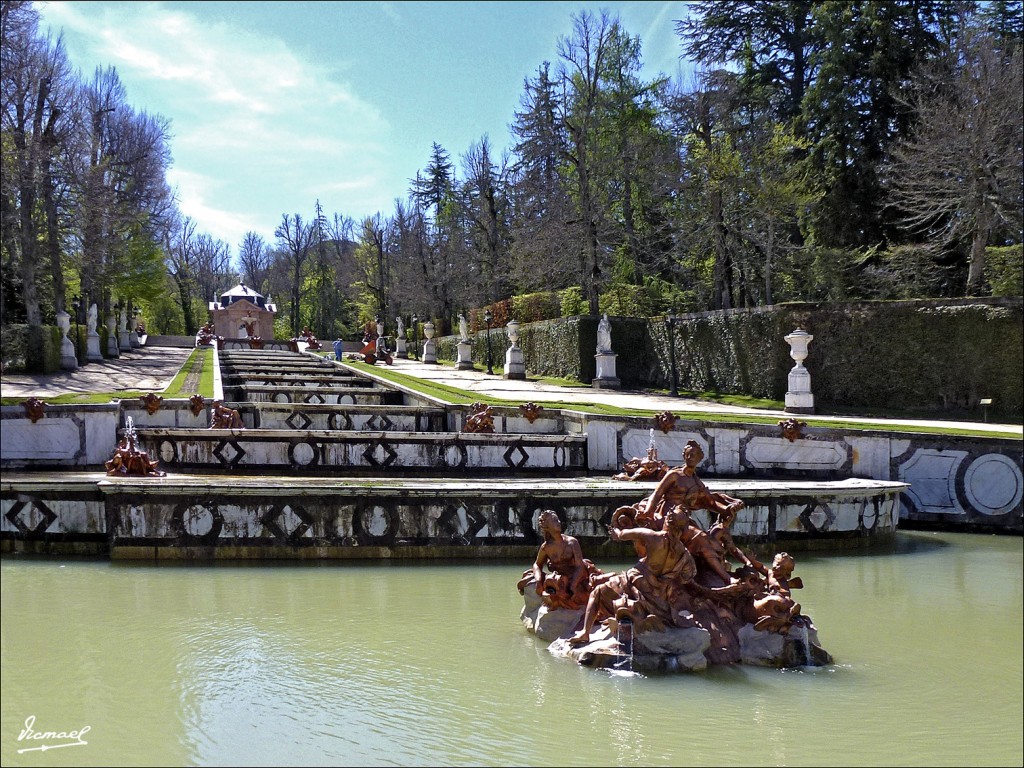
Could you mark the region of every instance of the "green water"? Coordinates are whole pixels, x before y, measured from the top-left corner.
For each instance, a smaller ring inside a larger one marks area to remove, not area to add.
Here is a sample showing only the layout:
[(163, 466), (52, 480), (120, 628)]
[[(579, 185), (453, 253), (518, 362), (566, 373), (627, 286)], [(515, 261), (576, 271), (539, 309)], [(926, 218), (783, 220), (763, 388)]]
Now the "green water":
[[(873, 554), (798, 556), (796, 572), (807, 586), (798, 595), (837, 664), (824, 669), (782, 671), (744, 667), (665, 677), (620, 677), (555, 657), (518, 622), (521, 599), (513, 586), (528, 563), (423, 565), (145, 566), (3, 558), (0, 624), (0, 761), (4, 765), (808, 765), (1019, 765), (1023, 764), (1022, 538), (902, 532), (895, 551)], [(37, 732), (88, 729), (82, 745), (18, 753), (18, 749), (60, 742), (18, 739), (31, 715)]]

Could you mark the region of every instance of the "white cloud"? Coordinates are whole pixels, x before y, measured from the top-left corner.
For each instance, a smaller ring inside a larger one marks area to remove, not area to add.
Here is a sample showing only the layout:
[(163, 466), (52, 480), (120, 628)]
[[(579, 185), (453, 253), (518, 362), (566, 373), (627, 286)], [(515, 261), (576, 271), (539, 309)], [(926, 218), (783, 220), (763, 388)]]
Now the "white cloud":
[[(169, 7), (161, 3), (61, 3), (43, 6), (44, 23), (65, 31), (72, 62), (88, 73), (95, 65), (117, 67), (132, 106), (170, 118), (174, 164), (168, 179), (178, 189), (181, 211), (194, 219), (202, 230), (235, 246), (246, 231), (272, 232), (283, 214), (301, 204), (312, 210), (319, 189), (336, 194), (340, 213), (357, 217), (371, 212), (363, 209), (368, 200), (392, 197), (366, 190), (375, 177), (388, 184), (385, 166), (390, 127), (378, 108), (362, 99), (331, 70), (292, 51), (282, 40), (219, 24), (203, 24), (183, 5)], [(357, 186), (343, 180), (354, 177), (365, 181)]]

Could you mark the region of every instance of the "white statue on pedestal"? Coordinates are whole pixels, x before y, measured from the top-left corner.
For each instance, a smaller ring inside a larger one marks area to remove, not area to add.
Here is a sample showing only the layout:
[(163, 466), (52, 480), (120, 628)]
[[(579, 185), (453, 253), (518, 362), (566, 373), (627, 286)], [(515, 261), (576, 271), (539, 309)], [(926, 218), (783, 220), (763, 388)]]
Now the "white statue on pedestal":
[(90, 307), (87, 313), (87, 347), (86, 356), (88, 361), (103, 361), (103, 356), (100, 349), (100, 338), (97, 331), (98, 315), (98, 308), (95, 302)]
[(464, 315), (460, 313), (459, 316), (459, 327), (460, 341), (465, 342), (469, 341), (469, 334), (467, 321)]
[(400, 339), (404, 339), (405, 335), (405, 330), (402, 318), (401, 316), (396, 316), (396, 334)]
[(611, 340), (611, 325), (606, 312), (599, 323), (597, 334), (597, 354), (608, 354), (612, 353)]

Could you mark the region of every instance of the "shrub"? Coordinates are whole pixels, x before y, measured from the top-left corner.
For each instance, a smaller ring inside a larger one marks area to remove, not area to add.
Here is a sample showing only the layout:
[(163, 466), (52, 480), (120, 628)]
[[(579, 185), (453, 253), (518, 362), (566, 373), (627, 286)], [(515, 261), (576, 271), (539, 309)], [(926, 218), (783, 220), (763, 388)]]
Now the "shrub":
[(1024, 292), (1024, 245), (1018, 244), (1012, 246), (1000, 247), (991, 247), (986, 249), (985, 275), (991, 287), (993, 296), (1021, 296)]
[(560, 312), (562, 317), (568, 317), (589, 314), (589, 307), (583, 296), (582, 290), (580, 286), (571, 286), (560, 291)]

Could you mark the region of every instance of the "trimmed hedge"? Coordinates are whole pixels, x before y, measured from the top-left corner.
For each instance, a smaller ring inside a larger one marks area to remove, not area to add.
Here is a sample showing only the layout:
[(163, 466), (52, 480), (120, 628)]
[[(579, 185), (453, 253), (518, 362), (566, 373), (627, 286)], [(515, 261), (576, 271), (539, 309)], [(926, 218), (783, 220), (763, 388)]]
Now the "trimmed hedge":
[(61, 354), (60, 350), (62, 335), (60, 329), (55, 326), (30, 326), (22, 324), (12, 324), (3, 327), (0, 337), (0, 358), (4, 372), (13, 373), (45, 374), (60, 371)]
[[(1022, 420), (1024, 412), (1024, 299), (1010, 298), (834, 303), (800, 303), (682, 315), (671, 330), (661, 318), (610, 317), (617, 372), (624, 388), (670, 387), (669, 332), (673, 336), (679, 388), (686, 391), (714, 392), (783, 400), (788, 387), (788, 375), (794, 364), (784, 337), (800, 327), (814, 336), (805, 365), (810, 373), (812, 391), (818, 411), (856, 408), (981, 416), (980, 398), (993, 399), (988, 415), (996, 419)], [(595, 352), (598, 317), (583, 315), (520, 325), (520, 341), (528, 374), (591, 381), (596, 373)], [(491, 342), (495, 365), (503, 365), (507, 339), (504, 328), (492, 328)], [(437, 338), (439, 358), (455, 360), (457, 337)], [(473, 360), (486, 361), (486, 337), (481, 331), (473, 337)]]
[[(11, 324), (3, 327), (0, 333), (0, 358), (4, 372), (11, 373), (44, 374), (54, 373), (60, 370), (62, 334), (58, 326), (30, 326), (23, 324)], [(78, 330), (78, 342), (75, 353), (84, 357), (87, 346), (87, 326), (79, 325)], [(104, 325), (99, 325), (97, 329), (102, 357), (108, 358), (107, 350), (108, 328)], [(68, 335), (69, 340), (75, 343), (76, 328), (72, 325)], [(83, 365), (87, 363), (83, 358), (78, 365)]]
[[(979, 412), (979, 399), (992, 397), (991, 416), (1020, 420), (1024, 415), (1024, 300), (1015, 298), (812, 304), (806, 303), (782, 304), (774, 307), (693, 314), (681, 317), (675, 343), (680, 388), (747, 395), (782, 400), (788, 388), (788, 374), (794, 364), (784, 337), (799, 327), (814, 336), (806, 363), (816, 404), (819, 409), (860, 407), (928, 412)], [(670, 377), (666, 354), (659, 352), (660, 370), (651, 384), (667, 386)], [(662, 331), (660, 345), (668, 345)], [(658, 341), (658, 330), (652, 326), (652, 333)]]

